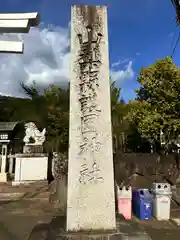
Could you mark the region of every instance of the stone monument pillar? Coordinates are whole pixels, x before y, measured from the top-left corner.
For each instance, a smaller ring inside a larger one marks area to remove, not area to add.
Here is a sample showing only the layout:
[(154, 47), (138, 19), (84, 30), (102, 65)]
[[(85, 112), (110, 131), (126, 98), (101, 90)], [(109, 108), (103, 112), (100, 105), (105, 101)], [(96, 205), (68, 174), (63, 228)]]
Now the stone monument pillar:
[(69, 147), (68, 178), (67, 222), (67, 231), (96, 230), (116, 230), (115, 209), (114, 181), (112, 141), (110, 101), (109, 58), (108, 51), (107, 8), (98, 6), (72, 6), (71, 25), (71, 48), (70, 103), (70, 124)]

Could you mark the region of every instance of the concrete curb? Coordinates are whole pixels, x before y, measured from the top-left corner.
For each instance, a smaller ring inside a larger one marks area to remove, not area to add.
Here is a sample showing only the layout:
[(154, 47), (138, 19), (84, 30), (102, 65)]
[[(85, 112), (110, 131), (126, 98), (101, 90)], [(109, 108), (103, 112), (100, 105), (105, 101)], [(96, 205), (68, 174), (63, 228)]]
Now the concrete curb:
[(5, 201), (20, 200), (18, 199), (24, 197), (24, 193), (20, 192), (19, 193), (17, 192), (15, 193), (0, 193), (0, 203), (1, 201)]
[(170, 222), (177, 227), (180, 227), (180, 218), (172, 218), (171, 217)]

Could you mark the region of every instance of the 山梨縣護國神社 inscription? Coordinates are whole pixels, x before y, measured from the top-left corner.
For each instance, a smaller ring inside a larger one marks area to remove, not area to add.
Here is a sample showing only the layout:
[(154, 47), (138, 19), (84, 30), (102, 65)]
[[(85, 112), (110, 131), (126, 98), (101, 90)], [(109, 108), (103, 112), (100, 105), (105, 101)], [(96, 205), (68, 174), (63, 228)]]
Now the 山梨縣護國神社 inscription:
[[(97, 165), (95, 153), (95, 150), (98, 133), (96, 127), (96, 120), (99, 116), (101, 111), (97, 101), (97, 93), (99, 86), (99, 77), (98, 79), (99, 68), (101, 64), (100, 46), (100, 42), (102, 35), (101, 33), (95, 33), (93, 37), (93, 30), (91, 24), (86, 27), (86, 33), (87, 40), (84, 41), (83, 34), (78, 34), (80, 48), (79, 55), (79, 60), (78, 58), (80, 73), (80, 84), (79, 82), (80, 89), (79, 98), (81, 114), (81, 126), (82, 144), (80, 144), (80, 156), (84, 155), (84, 161), (87, 162), (93, 161), (92, 165), (90, 170), (87, 163), (81, 165), (82, 169), (80, 171), (80, 183), (86, 183), (101, 180), (104, 178), (100, 174), (100, 169)], [(86, 148), (83, 149), (86, 151), (82, 151), (82, 146)], [(89, 156), (88, 151), (91, 155)]]
[(111, 121), (110, 104), (110, 92), (109, 69), (108, 46), (107, 15), (107, 11), (106, 7), (77, 6), (72, 6), (71, 37), (71, 59), (70, 104), (70, 124), (69, 147), (68, 182), (67, 222), (67, 230), (72, 231), (95, 229), (115, 229), (115, 208), (112, 145)]

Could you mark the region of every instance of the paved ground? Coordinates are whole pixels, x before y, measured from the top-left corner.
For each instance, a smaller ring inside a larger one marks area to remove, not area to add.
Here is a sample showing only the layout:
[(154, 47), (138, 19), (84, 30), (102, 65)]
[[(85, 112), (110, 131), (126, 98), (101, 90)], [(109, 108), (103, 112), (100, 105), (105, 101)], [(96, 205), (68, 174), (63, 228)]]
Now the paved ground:
[[(25, 240), (30, 234), (33, 228), (35, 232), (35, 226), (39, 229), (43, 227), (44, 229), (48, 230), (48, 223), (55, 221), (51, 226), (56, 226), (60, 223), (57, 219), (52, 217), (56, 216), (56, 212), (52, 205), (46, 201), (32, 200), (21, 200), (16, 202), (4, 203), (0, 203), (0, 240)], [(153, 240), (161, 240), (159, 239), (169, 240), (173, 239), (174, 240), (179, 240), (180, 232), (180, 227), (178, 228), (169, 221), (167, 222), (161, 222), (154, 219), (151, 221), (141, 221), (136, 218), (133, 218), (133, 222), (138, 223), (139, 227), (144, 230), (150, 235)], [(47, 231), (44, 231), (42, 238), (38, 236), (35, 240), (47, 239), (46, 238)]]
[(22, 200), (13, 202), (9, 203), (6, 203), (0, 204), (0, 239), (3, 240), (25, 240), (35, 226), (36, 225), (40, 223), (49, 223), (52, 219), (55, 212), (51, 204), (46, 201), (42, 201), (36, 200), (37, 201), (29, 200)]
[[(133, 221), (135, 221), (139, 223), (142, 229), (143, 228), (145, 230), (152, 239), (153, 240), (162, 240), (160, 239), (167, 240), (179, 240), (180, 238), (180, 227), (179, 227), (170, 220), (171, 221), (159, 221), (153, 218), (151, 221), (141, 221), (135, 217), (133, 217)], [(179, 203), (172, 200), (171, 205), (171, 219), (174, 218), (179, 218), (180, 220), (180, 205)]]
[[(35, 200), (23, 200), (9, 202), (5, 201), (0, 203), (0, 240), (26, 240), (32, 231), (37, 232), (42, 232), (41, 236), (36, 233), (36, 238), (27, 240), (48, 240), (47, 236), (47, 232), (50, 232), (50, 226), (51, 230), (55, 231), (58, 227), (62, 218), (58, 218), (56, 209), (49, 202), (44, 200), (40, 200), (36, 198)], [(180, 240), (180, 228), (175, 225), (170, 221), (158, 221), (154, 219), (150, 221), (141, 221), (134, 217), (133, 218), (133, 222), (126, 227), (130, 229), (133, 225), (131, 224), (136, 223), (140, 229), (145, 230), (151, 238), (153, 240)], [(171, 216), (173, 218), (180, 218), (180, 207), (173, 201), (171, 207), (172, 207)], [(53, 240), (53, 237), (50, 237), (50, 240)]]
[(154, 219), (150, 221), (141, 221), (135, 218), (133, 220), (139, 223), (142, 229), (144, 229), (147, 233), (152, 239), (153, 240), (162, 240), (160, 239), (167, 240), (179, 240), (180, 238), (180, 228), (176, 227), (171, 221), (159, 221), (155, 219)]

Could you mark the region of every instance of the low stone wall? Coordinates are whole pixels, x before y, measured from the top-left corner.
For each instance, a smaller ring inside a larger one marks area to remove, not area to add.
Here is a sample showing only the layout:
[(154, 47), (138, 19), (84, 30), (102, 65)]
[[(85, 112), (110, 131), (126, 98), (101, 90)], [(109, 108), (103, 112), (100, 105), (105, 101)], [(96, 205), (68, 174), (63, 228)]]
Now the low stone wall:
[(179, 174), (180, 163), (179, 162), (180, 156), (173, 154), (167, 156), (155, 154), (137, 154), (133, 153), (131, 154), (127, 154), (117, 153), (114, 159), (115, 164), (114, 162), (115, 180), (116, 180), (118, 184), (120, 184), (131, 176), (136, 173), (140, 175), (143, 175), (148, 177), (152, 175), (161, 175), (165, 177), (173, 184), (175, 184)]
[[(130, 154), (126, 154), (118, 153), (114, 158), (114, 163), (115, 161), (114, 167), (116, 184), (121, 185), (122, 182), (128, 182), (128, 178), (137, 188), (138, 186), (145, 187), (150, 186), (152, 181), (155, 179), (158, 181), (162, 181), (163, 177), (167, 179), (171, 183), (174, 185), (176, 184), (176, 181), (180, 173), (179, 168), (180, 167), (179, 162), (180, 157), (173, 154), (167, 156), (155, 154), (136, 154), (134, 153)], [(57, 202), (59, 207), (63, 212), (66, 211), (67, 193), (67, 174), (61, 172), (58, 176), (58, 178), (51, 183), (52, 187), (51, 188), (51, 202)]]
[(67, 201), (67, 174), (60, 174), (58, 179), (55, 179), (50, 185), (50, 202), (56, 205), (54, 206), (59, 209), (61, 212), (65, 214), (66, 213)]
[(61, 176), (57, 181), (56, 179), (57, 183), (56, 185), (57, 189), (56, 190), (57, 198), (59, 201), (59, 208), (64, 212), (66, 212), (67, 202), (67, 175), (65, 174), (61, 174)]

